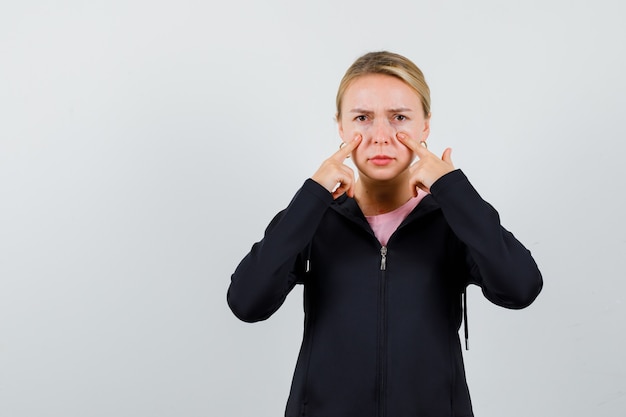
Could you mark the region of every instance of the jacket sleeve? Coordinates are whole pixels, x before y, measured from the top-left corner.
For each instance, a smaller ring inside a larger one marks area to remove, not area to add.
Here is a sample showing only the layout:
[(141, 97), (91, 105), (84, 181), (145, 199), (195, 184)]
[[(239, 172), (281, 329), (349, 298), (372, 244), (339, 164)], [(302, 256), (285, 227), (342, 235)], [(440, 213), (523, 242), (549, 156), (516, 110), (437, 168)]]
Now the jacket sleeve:
[(301, 254), (310, 242), (324, 214), (333, 200), (332, 195), (315, 181), (308, 179), (294, 197), (287, 208), (276, 215), (266, 230), (263, 239), (253, 245), (251, 250), (239, 264), (232, 276), (227, 295), (227, 302), (233, 313), (240, 319), (247, 322), (254, 322), (267, 319), (280, 307), (301, 276), (304, 271), (303, 260)]
[(496, 210), (481, 198), (462, 171), (456, 170), (439, 179), (431, 188), (431, 193), (442, 209), (445, 218), (452, 230), (466, 248), (468, 265), (471, 277), (470, 282), (480, 286), (485, 297), (495, 304), (512, 309), (521, 309), (531, 304), (541, 291), (543, 284), (542, 276), (531, 254), (511, 233), (501, 226), (499, 216)]

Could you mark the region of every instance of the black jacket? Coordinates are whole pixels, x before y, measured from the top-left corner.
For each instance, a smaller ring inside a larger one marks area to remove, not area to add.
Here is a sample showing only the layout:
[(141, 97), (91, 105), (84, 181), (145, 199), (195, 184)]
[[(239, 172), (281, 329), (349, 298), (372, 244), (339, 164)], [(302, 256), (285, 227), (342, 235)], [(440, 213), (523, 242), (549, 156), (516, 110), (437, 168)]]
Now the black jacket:
[(305, 330), (286, 410), (287, 417), (414, 417), (473, 416), (458, 333), (462, 316), (461, 295), (470, 282), (480, 286), (485, 296), (495, 304), (509, 308), (524, 308), (534, 300), (542, 288), (541, 274), (528, 250), (500, 225), (498, 213), (479, 196), (460, 169), (439, 179), (431, 188), (431, 194), (423, 199), (390, 238), (387, 246), (381, 247), (355, 201), (345, 195), (334, 201), (329, 192), (312, 180), (307, 180), (286, 209), (277, 215), (268, 227), (263, 240), (255, 244), (233, 273), (227, 300), (235, 315), (242, 320), (252, 322), (266, 319), (278, 309), (296, 283), (304, 283)]

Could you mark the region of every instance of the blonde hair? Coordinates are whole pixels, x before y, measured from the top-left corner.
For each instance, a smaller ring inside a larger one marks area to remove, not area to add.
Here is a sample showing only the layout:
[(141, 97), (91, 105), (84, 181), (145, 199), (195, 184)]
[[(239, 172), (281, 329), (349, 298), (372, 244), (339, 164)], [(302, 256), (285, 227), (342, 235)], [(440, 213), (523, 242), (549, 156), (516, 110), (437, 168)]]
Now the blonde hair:
[(382, 74), (395, 77), (403, 81), (410, 87), (415, 90), (420, 97), (424, 112), (425, 117), (430, 116), (430, 90), (425, 80), (423, 73), (412, 61), (401, 55), (386, 51), (381, 51), (377, 52), (370, 52), (358, 58), (347, 70), (340, 83), (336, 99), (337, 112), (336, 116), (338, 120), (341, 116), (341, 108), (343, 95), (353, 81), (360, 76), (371, 74)]

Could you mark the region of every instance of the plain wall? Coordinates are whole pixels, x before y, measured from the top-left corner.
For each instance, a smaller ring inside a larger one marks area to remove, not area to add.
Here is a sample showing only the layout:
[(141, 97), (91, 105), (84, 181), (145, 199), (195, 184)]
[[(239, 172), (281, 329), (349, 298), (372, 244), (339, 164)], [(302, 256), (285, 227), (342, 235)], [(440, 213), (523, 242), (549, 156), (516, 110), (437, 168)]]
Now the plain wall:
[(282, 416), (302, 333), (302, 288), (297, 288), (271, 320), (253, 325), (239, 322), (226, 307), (226, 292), (233, 270), (274, 215), (339, 144), (334, 118), (334, 99), (339, 80), (352, 61), (367, 51), (386, 49), (406, 55), (421, 67), (432, 89), (433, 111), (429, 149), (437, 153), (452, 146), (454, 164), (465, 172), (483, 197), (498, 209), (503, 223), (531, 250), (545, 277), (545, 290), (530, 308), (513, 312), (489, 304), (474, 286), (470, 292), (470, 350), (464, 354), (476, 416), (617, 416), (626, 411), (625, 302), (626, 227), (624, 223), (626, 72), (626, 8), (622, 1), (408, 1), (227, 1), (0, 1), (0, 415), (4, 417), (165, 416)]

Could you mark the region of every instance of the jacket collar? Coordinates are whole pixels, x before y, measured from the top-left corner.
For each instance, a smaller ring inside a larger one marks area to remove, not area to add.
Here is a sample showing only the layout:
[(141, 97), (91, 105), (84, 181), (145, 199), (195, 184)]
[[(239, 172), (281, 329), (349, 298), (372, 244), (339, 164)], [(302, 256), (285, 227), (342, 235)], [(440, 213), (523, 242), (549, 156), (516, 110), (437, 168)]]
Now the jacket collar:
[[(331, 208), (350, 220), (368, 229), (369, 229), (369, 224), (365, 218), (360, 208), (354, 199), (349, 197), (345, 193), (331, 203)], [(423, 198), (402, 223), (399, 227), (419, 219), (434, 211), (440, 210), (440, 206), (430, 194)]]

